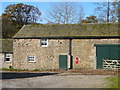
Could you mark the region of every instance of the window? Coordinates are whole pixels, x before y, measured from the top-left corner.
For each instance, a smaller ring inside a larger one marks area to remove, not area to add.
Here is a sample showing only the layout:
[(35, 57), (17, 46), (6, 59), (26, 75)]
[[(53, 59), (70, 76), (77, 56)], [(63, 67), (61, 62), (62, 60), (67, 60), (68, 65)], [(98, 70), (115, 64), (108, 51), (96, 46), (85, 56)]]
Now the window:
[(41, 47), (47, 47), (48, 45), (48, 39), (41, 39), (40, 43)]
[(6, 54), (5, 57), (5, 61), (10, 61), (10, 54)]
[(28, 56), (28, 62), (35, 62), (35, 56)]

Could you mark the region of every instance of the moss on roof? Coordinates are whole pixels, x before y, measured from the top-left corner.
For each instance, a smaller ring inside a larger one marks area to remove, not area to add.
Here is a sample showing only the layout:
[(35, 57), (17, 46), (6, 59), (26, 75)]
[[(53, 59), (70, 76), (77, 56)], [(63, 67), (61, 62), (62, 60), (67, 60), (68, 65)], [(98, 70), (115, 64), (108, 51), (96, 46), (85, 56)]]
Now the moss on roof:
[(13, 52), (13, 39), (0, 39), (0, 52)]
[(41, 38), (45, 37), (43, 38), (48, 37), (69, 37), (67, 38), (72, 37), (80, 37), (93, 36), (91, 37), (98, 36), (119, 36), (119, 33), (118, 33), (120, 30), (118, 28), (118, 24), (32, 24), (30, 25), (26, 25), (21, 28), (21, 30), (12, 38), (27, 38), (34, 37), (32, 38), (36, 37), (35, 38), (41, 37)]

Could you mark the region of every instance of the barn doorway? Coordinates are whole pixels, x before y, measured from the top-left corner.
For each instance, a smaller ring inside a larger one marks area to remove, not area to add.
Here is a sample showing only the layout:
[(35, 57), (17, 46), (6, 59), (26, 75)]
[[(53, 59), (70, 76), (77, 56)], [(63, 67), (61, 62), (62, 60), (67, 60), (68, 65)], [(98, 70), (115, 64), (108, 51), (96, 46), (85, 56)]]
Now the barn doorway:
[(99, 69), (103, 69), (103, 60), (115, 60), (120, 61), (120, 55), (119, 57), (120, 49), (120, 45), (95, 45), (96, 47), (96, 56), (97, 60), (96, 65), (97, 63), (96, 68)]

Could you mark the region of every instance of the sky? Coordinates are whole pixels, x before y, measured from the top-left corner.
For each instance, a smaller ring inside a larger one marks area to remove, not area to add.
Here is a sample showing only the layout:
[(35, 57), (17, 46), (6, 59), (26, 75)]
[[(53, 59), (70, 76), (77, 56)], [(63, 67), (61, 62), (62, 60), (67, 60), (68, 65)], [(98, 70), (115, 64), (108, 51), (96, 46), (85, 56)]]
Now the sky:
[[(11, 5), (9, 4), (14, 4), (23, 3), (28, 5), (32, 5), (36, 7), (38, 7), (42, 14), (41, 17), (42, 17), (46, 18), (48, 15), (48, 11), (50, 10), (51, 4), (55, 4), (56, 2), (53, 0), (52, 2), (48, 0), (46, 2), (41, 0), (40, 1), (38, 0), (34, 0), (34, 2), (31, 0), (23, 0), (25, 1), (21, 0), (10, 0), (6, 1), (8, 0), (4, 1), (2, 0), (0, 4), (0, 16), (4, 11), (6, 6)], [(84, 0), (84, 3), (83, 1), (75, 0), (73, 1), (76, 1), (76, 5), (78, 6), (82, 6), (84, 9), (85, 17), (92, 15), (94, 15), (94, 11), (96, 10), (94, 10), (96, 6), (94, 3), (98, 0), (89, 0), (89, 3), (88, 0)], [(42, 23), (46, 23), (45, 19), (44, 21), (43, 19)], [(64, 0), (62, 0), (56, 0), (56, 1), (60, 1), (58, 2), (62, 1)], [(65, 1), (69, 1), (67, 0), (65, 0)], [(19, 1), (21, 2), (16, 2)]]

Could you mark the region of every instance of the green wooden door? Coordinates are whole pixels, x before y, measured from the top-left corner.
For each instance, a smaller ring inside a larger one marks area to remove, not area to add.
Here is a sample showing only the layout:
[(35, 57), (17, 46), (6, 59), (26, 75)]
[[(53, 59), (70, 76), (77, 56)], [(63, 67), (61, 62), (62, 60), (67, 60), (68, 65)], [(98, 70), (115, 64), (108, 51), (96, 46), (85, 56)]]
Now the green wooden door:
[(103, 67), (103, 59), (109, 59), (109, 48), (107, 47), (102, 46), (98, 46), (97, 49), (97, 53), (96, 51), (97, 57), (97, 69), (102, 69)]
[(109, 55), (109, 59), (114, 60), (120, 60), (119, 54), (120, 52), (120, 47), (118, 46), (111, 46), (109, 49), (110, 54)]
[(63, 70), (67, 70), (67, 55), (60, 55), (59, 58), (59, 69)]
[(120, 55), (119, 57), (120, 51), (120, 45), (96, 45), (96, 50), (97, 64), (97, 69), (102, 69), (103, 67), (103, 59), (110, 60), (120, 60)]

